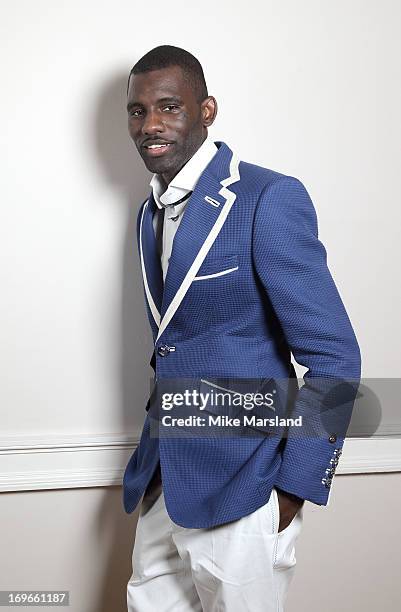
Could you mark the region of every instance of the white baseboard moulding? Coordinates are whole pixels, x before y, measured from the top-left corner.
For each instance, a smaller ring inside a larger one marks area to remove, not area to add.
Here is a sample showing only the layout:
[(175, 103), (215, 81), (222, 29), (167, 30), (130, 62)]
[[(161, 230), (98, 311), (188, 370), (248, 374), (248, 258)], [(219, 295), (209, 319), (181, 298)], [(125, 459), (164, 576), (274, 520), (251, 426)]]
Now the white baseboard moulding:
[[(0, 442), (0, 492), (44, 490), (49, 489), (103, 487), (121, 485), (126, 464), (137, 446), (140, 437), (140, 433), (104, 433), (95, 435), (78, 433), (62, 436), (51, 434), (45, 434), (41, 436), (23, 435), (1, 437)], [(395, 472), (401, 471), (401, 438), (392, 436), (364, 439), (355, 438), (346, 440), (336, 474), (353, 474)]]

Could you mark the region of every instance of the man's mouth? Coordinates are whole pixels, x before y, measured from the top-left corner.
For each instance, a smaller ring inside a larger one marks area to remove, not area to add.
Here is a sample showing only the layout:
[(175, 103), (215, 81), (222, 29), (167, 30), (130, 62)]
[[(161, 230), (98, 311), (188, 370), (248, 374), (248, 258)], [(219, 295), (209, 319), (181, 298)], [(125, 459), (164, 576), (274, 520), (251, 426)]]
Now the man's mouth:
[(151, 156), (154, 157), (158, 157), (165, 154), (171, 147), (174, 143), (156, 143), (158, 144), (152, 143), (154, 144), (150, 143), (149, 144), (145, 144), (142, 148), (146, 151), (146, 154)]

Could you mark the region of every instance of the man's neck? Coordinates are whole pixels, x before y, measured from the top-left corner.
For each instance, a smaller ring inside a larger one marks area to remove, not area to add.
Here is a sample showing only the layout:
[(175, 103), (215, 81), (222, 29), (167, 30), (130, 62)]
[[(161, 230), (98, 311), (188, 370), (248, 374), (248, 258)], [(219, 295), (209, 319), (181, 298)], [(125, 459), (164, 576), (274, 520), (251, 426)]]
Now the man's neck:
[(163, 182), (165, 188), (167, 189), (167, 188), (170, 183), (174, 178), (190, 160), (195, 154), (199, 149), (207, 138), (207, 133), (205, 137), (201, 142), (200, 142), (197, 148), (192, 154), (190, 158), (180, 167), (178, 169), (174, 170), (170, 173), (166, 173), (159, 175)]

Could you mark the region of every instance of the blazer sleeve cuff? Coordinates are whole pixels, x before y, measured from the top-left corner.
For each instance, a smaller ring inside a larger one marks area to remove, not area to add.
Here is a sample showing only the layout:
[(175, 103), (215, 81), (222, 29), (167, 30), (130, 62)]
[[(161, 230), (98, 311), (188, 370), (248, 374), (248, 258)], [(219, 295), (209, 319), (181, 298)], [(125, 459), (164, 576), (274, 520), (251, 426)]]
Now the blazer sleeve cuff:
[(344, 439), (334, 435), (324, 439), (299, 439), (295, 440), (287, 439), (282, 456), (282, 463), (274, 485), (287, 492), (318, 505), (328, 505), (333, 478), (341, 455)]

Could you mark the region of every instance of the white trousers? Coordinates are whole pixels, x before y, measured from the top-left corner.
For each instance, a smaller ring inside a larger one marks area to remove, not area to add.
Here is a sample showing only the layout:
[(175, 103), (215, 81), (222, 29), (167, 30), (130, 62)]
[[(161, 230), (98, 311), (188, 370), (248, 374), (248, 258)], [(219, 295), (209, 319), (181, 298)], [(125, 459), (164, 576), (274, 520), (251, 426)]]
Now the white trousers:
[(252, 513), (232, 522), (210, 528), (190, 529), (179, 526), (170, 519), (166, 509), (163, 492), (155, 499), (144, 497), (140, 510), (132, 558), (133, 572), (127, 586), (127, 612), (282, 612), (289, 585), (295, 570), (295, 542), (300, 532), (303, 520), (302, 506), (287, 528), (278, 534), (279, 514), (277, 491), (273, 488), (269, 501)]

